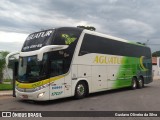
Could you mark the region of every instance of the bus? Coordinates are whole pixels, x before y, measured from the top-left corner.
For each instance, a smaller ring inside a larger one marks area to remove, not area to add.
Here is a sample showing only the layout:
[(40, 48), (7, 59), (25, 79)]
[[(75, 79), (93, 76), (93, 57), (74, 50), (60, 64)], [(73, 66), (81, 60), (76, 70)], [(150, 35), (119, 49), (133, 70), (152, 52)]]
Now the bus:
[(79, 99), (86, 97), (90, 93), (98, 92), (126, 87), (129, 87), (133, 89), (139, 88), (143, 88), (145, 84), (152, 82), (152, 71), (151, 52), (149, 47), (136, 43), (131, 42), (123, 39), (100, 33), (79, 28), (69, 27), (60, 27), (62, 28), (50, 29), (41, 31), (30, 34), (26, 39), (20, 52), (19, 53), (18, 76), (15, 85), (16, 97), (20, 99), (40, 101), (51, 100), (67, 97), (73, 96)]

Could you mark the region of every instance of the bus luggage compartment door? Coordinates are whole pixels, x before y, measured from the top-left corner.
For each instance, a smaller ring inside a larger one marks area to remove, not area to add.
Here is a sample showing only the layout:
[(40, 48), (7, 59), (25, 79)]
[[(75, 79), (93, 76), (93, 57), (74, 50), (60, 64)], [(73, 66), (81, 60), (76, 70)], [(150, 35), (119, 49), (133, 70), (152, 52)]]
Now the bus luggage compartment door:
[(107, 67), (105, 66), (92, 66), (92, 84), (93, 88), (92, 86), (93, 91), (100, 91), (104, 89), (107, 89)]

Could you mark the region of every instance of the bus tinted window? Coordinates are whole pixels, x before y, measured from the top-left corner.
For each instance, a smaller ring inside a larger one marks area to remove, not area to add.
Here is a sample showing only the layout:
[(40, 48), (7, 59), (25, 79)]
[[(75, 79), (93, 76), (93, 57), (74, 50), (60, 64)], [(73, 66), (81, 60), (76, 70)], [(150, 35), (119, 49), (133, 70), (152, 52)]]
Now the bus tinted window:
[(30, 51), (37, 50), (46, 45), (48, 45), (49, 42), (52, 37), (52, 36), (54, 33), (54, 29), (49, 29), (51, 30), (47, 30), (34, 33), (30, 34), (27, 38), (22, 48), (22, 52), (26, 52)]
[(150, 49), (147, 47), (134, 44), (128, 43), (123, 42), (101, 37), (88, 34), (85, 34), (82, 44), (80, 49), (79, 56), (90, 53), (96, 53), (105, 54), (116, 55), (125, 56), (134, 57), (138, 57), (142, 56), (151, 57)]
[[(57, 51), (51, 52), (50, 57), (51, 55), (51, 69), (53, 69), (51, 74), (52, 77), (55, 76), (59, 75), (63, 73), (64, 74), (68, 72), (70, 67), (74, 52), (80, 35), (82, 31), (78, 29), (79, 30), (71, 30), (59, 29), (61, 30), (56, 30), (55, 37), (54, 36), (52, 43), (50, 44), (57, 45), (68, 45), (68, 48), (60, 51)], [(56, 70), (57, 72), (57, 73), (55, 72)]]
[(69, 69), (70, 61), (68, 57), (64, 57), (64, 53), (63, 55), (64, 51), (62, 50), (58, 51), (56, 51), (50, 52), (50, 57), (49, 61), (50, 73), (51, 77), (57, 76), (60, 75), (67, 73)]

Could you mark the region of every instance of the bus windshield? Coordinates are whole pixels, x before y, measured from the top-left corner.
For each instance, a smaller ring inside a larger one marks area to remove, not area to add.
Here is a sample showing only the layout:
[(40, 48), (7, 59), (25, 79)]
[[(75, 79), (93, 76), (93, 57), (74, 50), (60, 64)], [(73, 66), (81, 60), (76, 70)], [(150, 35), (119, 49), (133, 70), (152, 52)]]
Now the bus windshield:
[(44, 54), (43, 59), (42, 61), (38, 61), (37, 58), (37, 56), (21, 57), (19, 61), (19, 81), (22, 82), (27, 83), (31, 82), (35, 82), (46, 78), (47, 69), (46, 66), (47, 68), (47, 63), (48, 55), (46, 54)]

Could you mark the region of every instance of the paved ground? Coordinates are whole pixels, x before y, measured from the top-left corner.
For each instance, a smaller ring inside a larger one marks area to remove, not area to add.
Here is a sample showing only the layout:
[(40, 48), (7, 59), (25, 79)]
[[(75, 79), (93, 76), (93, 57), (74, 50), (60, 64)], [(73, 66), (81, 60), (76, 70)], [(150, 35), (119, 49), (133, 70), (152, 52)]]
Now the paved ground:
[[(72, 98), (63, 99), (50, 101), (46, 102), (40, 102), (36, 103), (32, 101), (24, 101), (18, 100), (10, 96), (0, 96), (0, 111), (160, 111), (160, 80), (156, 80), (150, 84), (145, 86), (146, 87), (142, 89), (130, 90), (128, 89), (124, 89), (109, 91), (93, 94), (92, 94), (88, 97), (84, 99), (79, 100), (75, 100)], [(126, 119), (133, 120), (147, 120), (153, 120), (157, 119), (158, 120), (160, 118), (140, 118), (136, 117), (138, 118), (128, 118)], [(124, 120), (124, 118), (95, 118), (91, 117), (93, 118), (84, 118), (88, 120), (93, 119), (99, 120), (99, 119)], [(67, 120), (65, 119), (71, 120), (75, 118), (60, 118), (59, 119)], [(83, 119), (81, 118), (76, 118), (77, 119)], [(50, 118), (45, 118), (48, 119), (52, 119)]]

